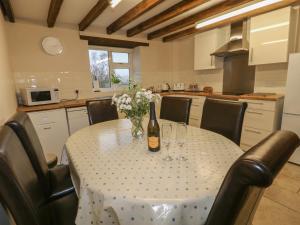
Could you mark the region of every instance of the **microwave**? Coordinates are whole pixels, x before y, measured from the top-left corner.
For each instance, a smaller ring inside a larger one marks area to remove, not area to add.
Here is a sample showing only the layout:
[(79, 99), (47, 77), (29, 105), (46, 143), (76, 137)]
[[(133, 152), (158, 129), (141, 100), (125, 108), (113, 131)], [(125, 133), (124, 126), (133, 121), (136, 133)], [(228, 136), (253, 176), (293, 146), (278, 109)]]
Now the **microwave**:
[(51, 104), (60, 102), (59, 95), (59, 90), (54, 88), (23, 88), (25, 89), (21, 89), (20, 92), (23, 104), (26, 105), (30, 106), (47, 104)]

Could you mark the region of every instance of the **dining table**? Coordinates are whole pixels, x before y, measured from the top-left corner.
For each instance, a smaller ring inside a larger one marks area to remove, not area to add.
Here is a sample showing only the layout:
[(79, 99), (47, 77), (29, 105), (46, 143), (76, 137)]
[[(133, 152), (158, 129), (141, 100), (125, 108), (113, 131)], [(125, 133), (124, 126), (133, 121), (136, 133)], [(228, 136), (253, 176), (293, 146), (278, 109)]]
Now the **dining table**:
[[(184, 145), (178, 145), (175, 133), (170, 144), (168, 153), (162, 141), (161, 150), (157, 152), (149, 152), (147, 142), (147, 133), (141, 138), (133, 138), (131, 134), (131, 122), (127, 119), (120, 119), (100, 123), (81, 129), (68, 138), (65, 146), (69, 163), (71, 175), (78, 197), (78, 210), (76, 220), (77, 225), (99, 224), (110, 225), (114, 224), (121, 225), (204, 225), (224, 178), (231, 166), (243, 153), (240, 147), (230, 140), (219, 134), (196, 127), (187, 126), (187, 133)], [(171, 123), (175, 127), (177, 123), (164, 120), (159, 120), (160, 127), (163, 123)], [(172, 157), (172, 161), (163, 160), (168, 154)], [(148, 121), (144, 120), (145, 130)], [(186, 160), (179, 160), (183, 156)]]

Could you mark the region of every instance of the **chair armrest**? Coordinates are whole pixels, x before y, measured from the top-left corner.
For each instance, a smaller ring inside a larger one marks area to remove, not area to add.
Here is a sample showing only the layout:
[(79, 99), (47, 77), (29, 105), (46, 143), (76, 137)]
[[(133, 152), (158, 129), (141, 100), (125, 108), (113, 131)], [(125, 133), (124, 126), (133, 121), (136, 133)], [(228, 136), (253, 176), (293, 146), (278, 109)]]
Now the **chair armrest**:
[(49, 171), (49, 176), (51, 188), (51, 194), (50, 198), (54, 198), (56, 199), (64, 196), (75, 191), (75, 189), (72, 182), (70, 174), (69, 166), (65, 165), (60, 165), (48, 170)]

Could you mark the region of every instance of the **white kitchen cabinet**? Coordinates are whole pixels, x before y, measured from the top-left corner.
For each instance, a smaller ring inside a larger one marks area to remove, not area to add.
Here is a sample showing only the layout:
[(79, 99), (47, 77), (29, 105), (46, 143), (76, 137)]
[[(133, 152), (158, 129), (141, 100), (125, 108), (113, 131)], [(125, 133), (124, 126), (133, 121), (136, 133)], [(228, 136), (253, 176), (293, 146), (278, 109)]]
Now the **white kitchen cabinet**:
[(56, 110), (49, 110), (45, 111), (33, 112), (28, 113), (29, 116), (33, 123), (35, 129), (39, 138), (44, 151), (44, 153), (52, 153), (56, 155), (60, 159), (64, 145), (69, 135), (68, 131), (68, 127), (65, 109), (58, 109)]
[(298, 22), (296, 18), (297, 16), (296, 10), (291, 7), (287, 7), (250, 18), (250, 36), (249, 61), (249, 65), (258, 65), (265, 64), (280, 63), (287, 62), (289, 53), (294, 52), (296, 35), (296, 25)]
[(77, 131), (85, 127), (89, 126), (89, 122), (87, 110), (86, 106), (82, 107), (68, 108), (66, 109), (67, 113), (68, 124), (69, 130), (69, 134), (71, 135)]
[(241, 138), (241, 145), (240, 145), (243, 150), (247, 150), (257, 144), (273, 132), (280, 129), (283, 107), (283, 98), (276, 101), (272, 101), (252, 100), (241, 99), (240, 101), (247, 102), (248, 106), (245, 113), (243, 126)]
[(223, 58), (212, 56), (210, 55), (214, 52), (219, 48), (223, 46), (229, 39), (230, 32), (230, 28), (231, 27), (227, 26), (225, 27), (216, 29), (201, 33), (195, 36), (194, 43), (194, 70), (200, 70), (215, 69), (222, 68), (223, 66)]

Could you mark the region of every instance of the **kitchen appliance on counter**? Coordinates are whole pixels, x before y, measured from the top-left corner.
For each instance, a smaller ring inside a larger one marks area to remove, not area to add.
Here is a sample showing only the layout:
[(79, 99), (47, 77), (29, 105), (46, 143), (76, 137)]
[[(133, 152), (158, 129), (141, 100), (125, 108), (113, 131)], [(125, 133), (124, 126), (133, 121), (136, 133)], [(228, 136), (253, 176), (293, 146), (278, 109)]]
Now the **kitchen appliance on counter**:
[(55, 88), (22, 88), (24, 89), (20, 89), (20, 92), (23, 104), (29, 106), (40, 105), (47, 104), (51, 104), (60, 102), (59, 94), (59, 90)]
[(247, 29), (248, 23), (245, 21), (231, 24), (230, 41), (215, 52), (210, 55), (218, 57), (224, 57), (224, 65), (223, 88), (223, 94), (238, 95), (253, 93), (254, 89), (255, 77), (255, 66), (248, 66), (249, 50), (249, 43), (247, 39)]
[(171, 88), (169, 84), (168, 83), (164, 83), (163, 85), (162, 83), (161, 90), (161, 91), (166, 92), (166, 91), (170, 91)]
[(184, 91), (185, 89), (185, 84), (183, 83), (175, 83), (173, 86), (173, 91)]
[[(286, 91), (284, 103), (284, 107), (282, 123), (282, 130), (289, 130), (295, 132), (300, 137), (300, 106), (299, 102), (300, 90), (300, 78), (299, 74), (300, 68), (300, 53), (295, 54), (291, 54), (289, 58), (288, 73), (287, 78)], [(295, 152), (290, 159), (290, 162), (297, 163), (295, 164), (300, 164), (300, 146)]]

